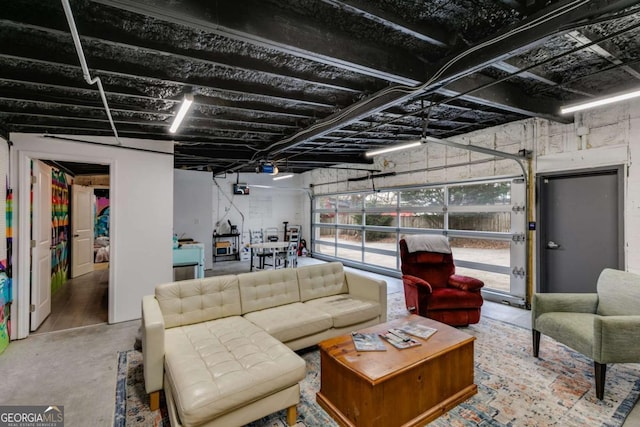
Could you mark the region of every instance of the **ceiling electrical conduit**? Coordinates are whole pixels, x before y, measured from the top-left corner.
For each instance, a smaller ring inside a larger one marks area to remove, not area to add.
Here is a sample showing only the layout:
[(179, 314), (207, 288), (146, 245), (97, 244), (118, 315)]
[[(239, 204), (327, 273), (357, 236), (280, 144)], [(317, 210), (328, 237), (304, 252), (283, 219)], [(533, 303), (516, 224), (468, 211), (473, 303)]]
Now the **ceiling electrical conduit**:
[[(438, 83), (438, 79), (454, 64), (463, 58), (472, 54), (478, 50), (503, 40), (518, 33), (527, 31), (557, 17), (589, 3), (590, 0), (573, 0), (558, 9), (536, 18), (522, 26), (511, 30), (494, 38), (472, 47), (454, 57), (441, 67), (425, 82), (416, 86), (397, 85), (386, 88), (374, 94), (370, 97), (353, 104), (333, 115), (279, 141), (274, 142), (268, 146), (256, 152), (248, 163), (249, 165), (257, 163), (261, 157), (277, 154), (298, 144), (295, 140), (318, 129), (329, 128), (350, 116), (356, 115), (359, 108), (364, 107), (383, 97), (394, 92), (403, 93), (402, 98), (395, 99), (397, 103), (402, 99), (408, 99), (425, 91)], [(227, 171), (233, 172), (247, 165), (247, 162), (227, 168)], [(329, 129), (326, 133), (342, 128), (338, 123), (333, 129)], [(477, 71), (473, 68), (467, 75)], [(285, 157), (289, 159), (296, 155)], [(313, 150), (307, 150), (302, 153), (305, 153)], [(414, 114), (406, 114), (409, 116)]]
[(86, 61), (74, 19), (70, 4), (68, 0), (61, 0), (62, 4), (70, 29), (71, 34), (79, 59), (85, 81), (91, 85), (97, 84), (98, 89), (109, 121), (118, 145), (122, 145), (119, 139), (117, 130), (110, 111), (106, 97), (106, 95), (99, 77), (92, 78)]
[[(385, 125), (393, 123), (406, 117), (414, 116), (435, 106), (445, 104), (454, 100), (510, 79), (540, 66), (557, 60), (563, 57), (597, 44), (634, 29), (638, 27), (638, 24), (633, 24), (611, 34), (599, 38), (589, 43), (579, 46), (560, 55), (555, 56), (521, 69), (515, 72), (487, 84), (482, 85), (450, 97), (443, 101), (432, 103), (429, 107), (425, 107), (389, 120), (383, 121), (365, 130), (357, 132), (349, 136), (350, 138), (372, 130)], [(593, 23), (607, 22), (612, 18), (609, 16), (588, 22), (582, 21), (578, 23), (564, 26), (560, 28), (554, 33), (549, 35), (560, 34), (573, 29), (577, 29)], [(618, 17), (623, 17), (638, 13), (638, 9), (635, 9), (615, 15)], [(287, 157), (289, 159), (311, 152), (313, 149), (308, 149)], [(340, 139), (325, 143), (314, 149), (339, 142), (345, 138)], [(425, 93), (429, 93), (427, 90), (429, 81), (420, 86), (424, 89)], [(576, 6), (585, 4), (584, 1)], [(365, 102), (369, 101), (369, 98), (362, 101)], [(470, 49), (475, 49), (479, 47), (474, 47)], [(467, 74), (459, 77), (467, 76)], [(290, 139), (297, 135), (293, 135)], [(388, 89), (393, 89), (395, 86)], [(378, 94), (373, 95), (378, 97)]]
[[(401, 97), (395, 100), (396, 104), (402, 99), (408, 99), (425, 91), (435, 85), (447, 82), (451, 77), (446, 78), (440, 82), (439, 81), (446, 71), (463, 58), (470, 55), (479, 50), (502, 41), (520, 33), (529, 31), (534, 28), (582, 6), (588, 4), (590, 0), (573, 0), (557, 9), (535, 18), (523, 25), (491, 39), (487, 40), (460, 53), (442, 66), (425, 82), (416, 86), (397, 85), (386, 88), (374, 94), (370, 97), (351, 105), (326, 119), (316, 123), (282, 140), (275, 142), (253, 155), (252, 162), (261, 156), (276, 155), (288, 148), (297, 145), (296, 139), (312, 132), (316, 129), (328, 128), (346, 118), (359, 115), (358, 109), (371, 104), (378, 99), (395, 92), (402, 93)], [(466, 75), (476, 72), (478, 69), (470, 69)], [(329, 132), (342, 126), (338, 125)]]
[[(389, 87), (359, 102), (348, 107), (337, 116), (332, 116), (280, 141), (276, 141), (264, 149), (257, 151), (248, 164), (253, 164), (258, 161), (256, 156), (264, 152), (269, 152), (273, 149), (282, 145), (286, 145), (291, 141), (300, 136), (319, 127), (330, 126), (355, 109), (361, 104), (366, 105), (392, 91), (403, 91), (412, 96), (422, 92), (426, 93), (429, 88), (445, 70), (462, 57), (466, 56), (483, 47), (517, 33), (545, 22), (554, 14), (563, 14), (588, 3), (590, 0), (575, 0), (568, 5), (564, 5), (562, 10), (545, 15), (522, 27), (514, 29), (494, 39), (486, 41), (479, 45), (471, 48), (452, 59), (437, 71), (426, 83), (413, 87), (398, 85)], [(490, 83), (476, 87), (442, 101), (433, 103), (429, 107), (425, 107), (399, 117), (379, 123), (365, 130), (356, 132), (351, 138), (385, 125), (393, 123), (403, 118), (417, 115), (437, 105), (441, 105), (479, 90), (488, 88), (496, 84), (510, 79), (537, 67), (570, 54), (584, 49), (620, 34), (635, 29), (638, 25), (631, 25), (621, 30), (587, 44), (580, 46), (562, 54), (524, 68)], [(606, 22), (612, 17), (606, 17), (588, 22), (584, 22), (563, 26), (553, 33), (548, 34), (549, 36), (562, 33), (573, 29), (580, 28), (591, 23)], [(311, 152), (319, 146), (285, 157), (286, 160)], [(247, 164), (243, 163), (226, 169), (234, 172)], [(624, 16), (635, 14), (638, 10), (630, 10), (617, 15)], [(339, 140), (323, 143), (320, 147), (342, 141)], [(341, 129), (342, 126), (337, 126), (328, 132)], [(475, 71), (459, 76), (465, 77)], [(520, 163), (520, 167), (524, 170), (524, 166)]]
[[(611, 39), (615, 37), (638, 28), (640, 24), (635, 23), (622, 29), (592, 41), (569, 50), (559, 55), (547, 58), (493, 81), (470, 89), (466, 91), (437, 102), (432, 102), (428, 107), (424, 107), (403, 115), (387, 120), (379, 122), (364, 130), (355, 132), (354, 134), (349, 135), (349, 138), (353, 138), (366, 132), (369, 132), (382, 126), (394, 123), (404, 118), (418, 115), (438, 105), (444, 105), (456, 99), (458, 99), (482, 89), (487, 89), (497, 84), (508, 80), (536, 68), (560, 59), (564, 57)], [(323, 147), (327, 145), (339, 143), (346, 138), (339, 139), (324, 143), (311, 149), (305, 150), (285, 158), (289, 159), (308, 153), (315, 149)], [(558, 34), (566, 30), (578, 28), (585, 26), (585, 23), (581, 23), (558, 30)], [(631, 12), (626, 12), (620, 16), (628, 16)], [(603, 17), (602, 22), (608, 22)], [(566, 82), (555, 87), (563, 86)], [(636, 9), (632, 13), (639, 13)], [(615, 67), (621, 66), (617, 64)]]

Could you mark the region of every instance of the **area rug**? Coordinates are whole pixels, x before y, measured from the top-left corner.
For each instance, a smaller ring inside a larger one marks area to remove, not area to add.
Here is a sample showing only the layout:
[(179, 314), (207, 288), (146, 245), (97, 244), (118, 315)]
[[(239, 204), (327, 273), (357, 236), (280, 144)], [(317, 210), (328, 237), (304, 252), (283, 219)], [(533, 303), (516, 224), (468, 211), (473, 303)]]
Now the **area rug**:
[[(478, 386), (478, 394), (469, 399), (428, 425), (434, 427), (490, 426), (495, 427), (540, 427), (553, 426), (572, 427), (597, 426), (608, 427), (621, 426), (640, 394), (640, 364), (608, 365), (604, 401), (598, 400), (595, 395), (592, 361), (547, 337), (542, 338), (539, 359), (532, 357), (530, 330), (483, 316), (481, 323), (461, 329), (475, 336), (475, 382)], [(142, 356), (139, 351), (132, 350), (119, 353), (118, 374), (116, 397), (115, 426), (170, 426), (163, 395), (160, 410), (150, 412), (144, 386)], [(298, 353), (306, 360), (307, 376), (301, 384), (301, 401), (298, 407), (297, 427), (334, 426), (338, 425), (315, 403), (315, 395), (320, 387), (320, 372), (319, 352), (314, 348)], [(249, 427), (286, 427), (286, 412), (281, 411), (250, 424)], [(389, 295), (389, 319), (406, 314), (401, 293)]]

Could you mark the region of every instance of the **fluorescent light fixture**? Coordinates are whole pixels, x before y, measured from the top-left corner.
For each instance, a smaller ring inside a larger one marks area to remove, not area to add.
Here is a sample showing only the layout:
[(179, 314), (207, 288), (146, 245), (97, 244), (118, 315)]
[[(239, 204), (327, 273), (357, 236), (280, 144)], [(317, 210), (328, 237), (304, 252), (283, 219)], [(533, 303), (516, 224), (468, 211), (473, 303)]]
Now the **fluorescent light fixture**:
[(183, 101), (177, 114), (168, 132), (175, 133), (178, 129), (187, 113), (194, 100), (192, 94), (185, 94)]
[(398, 145), (393, 146), (385, 148), (373, 150), (366, 152), (365, 155), (367, 157), (375, 156), (381, 154), (402, 150), (411, 148), (416, 147), (422, 144), (422, 140), (417, 140), (419, 141), (414, 141), (409, 143)]
[(295, 175), (293, 174), (283, 174), (285, 175), (280, 175), (276, 177), (273, 178), (274, 181), (286, 179), (292, 178)]
[(566, 107), (561, 107), (561, 114), (565, 114), (578, 111), (605, 105), (626, 100), (631, 99), (636, 97), (640, 97), (640, 90), (634, 90), (634, 91), (623, 93), (600, 99), (591, 101), (584, 103)]

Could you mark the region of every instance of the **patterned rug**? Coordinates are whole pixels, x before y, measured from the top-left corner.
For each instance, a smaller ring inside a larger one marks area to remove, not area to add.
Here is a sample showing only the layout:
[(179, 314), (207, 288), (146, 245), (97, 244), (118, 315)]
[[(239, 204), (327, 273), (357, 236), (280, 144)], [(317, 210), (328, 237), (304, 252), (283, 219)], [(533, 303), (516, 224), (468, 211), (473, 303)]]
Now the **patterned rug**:
[[(481, 323), (461, 329), (475, 336), (475, 382), (478, 386), (478, 394), (458, 406), (428, 425), (434, 427), (490, 426), (495, 427), (538, 427), (555, 426), (570, 427), (599, 426), (606, 427), (621, 426), (640, 394), (640, 364), (608, 365), (604, 400), (600, 401), (595, 396), (592, 361), (547, 337), (542, 338), (539, 360), (531, 355), (531, 331), (483, 316)], [(148, 406), (148, 397), (144, 391), (142, 357), (141, 352), (130, 350), (119, 354), (116, 396), (115, 426), (170, 426), (163, 394), (161, 398), (161, 409), (151, 412)], [(298, 427), (331, 426), (337, 425), (315, 402), (315, 395), (320, 387), (320, 372), (319, 352), (314, 348), (299, 353), (307, 363), (307, 376), (301, 384), (302, 395), (298, 410)], [(286, 411), (281, 411), (250, 424), (249, 427), (286, 427)], [(389, 295), (389, 320), (405, 314), (402, 293)]]

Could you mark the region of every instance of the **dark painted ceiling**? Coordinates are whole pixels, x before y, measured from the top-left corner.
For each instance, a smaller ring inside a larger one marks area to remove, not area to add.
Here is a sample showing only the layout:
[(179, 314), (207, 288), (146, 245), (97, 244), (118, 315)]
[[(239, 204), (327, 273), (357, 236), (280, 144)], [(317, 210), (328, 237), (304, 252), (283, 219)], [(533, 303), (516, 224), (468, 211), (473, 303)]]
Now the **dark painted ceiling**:
[[(91, 75), (100, 77), (119, 136), (175, 141), (175, 167), (216, 171), (253, 171), (261, 160), (273, 160), (282, 169), (298, 172), (345, 162), (366, 163), (363, 151), (430, 136), (445, 138), (529, 117), (541, 117), (567, 123), (574, 118), (559, 116), (559, 106), (640, 85), (640, 1), (618, 0), (543, 1), (533, 0), (250, 0), (216, 1), (162, 0), (71, 0), (71, 6)], [(0, 130), (14, 132), (108, 136), (113, 135), (96, 86), (85, 83), (61, 2), (52, 0), (3, 2), (0, 17)], [(177, 134), (167, 132), (184, 94), (191, 91), (196, 103)]]

